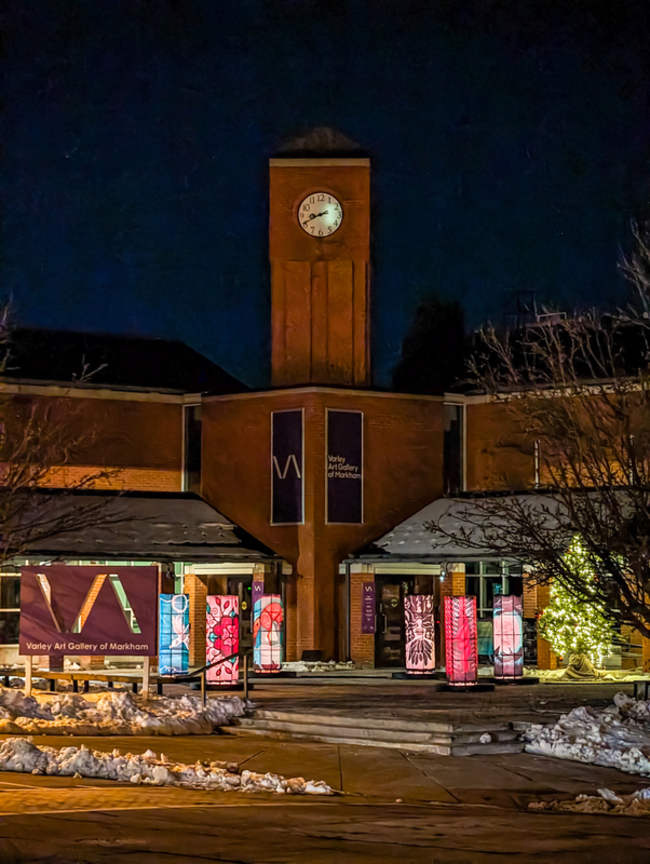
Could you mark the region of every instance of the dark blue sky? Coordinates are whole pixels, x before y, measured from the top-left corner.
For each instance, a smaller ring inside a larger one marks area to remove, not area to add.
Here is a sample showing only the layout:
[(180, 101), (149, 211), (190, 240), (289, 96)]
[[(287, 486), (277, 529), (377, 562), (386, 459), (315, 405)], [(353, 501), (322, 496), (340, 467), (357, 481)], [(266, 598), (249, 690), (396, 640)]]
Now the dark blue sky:
[(605, 2), (509, 0), (427, 0), (325, 0), (11, 0), (1, 17), (5, 36), (2, 193), (3, 223), (2, 293), (12, 295), (21, 324), (181, 338), (251, 385), (266, 385), (269, 357), (269, 284), (267, 260), (268, 158), (283, 140), (311, 125), (333, 125), (368, 149), (373, 165), (373, 358), (377, 383), (386, 384), (418, 301), (430, 293), (463, 301), (470, 325), (499, 316), (512, 291), (537, 290), (539, 300), (565, 304), (612, 303), (625, 291), (617, 272), (619, 249), (629, 243), (629, 220), (649, 216), (650, 5), (644, 0)]

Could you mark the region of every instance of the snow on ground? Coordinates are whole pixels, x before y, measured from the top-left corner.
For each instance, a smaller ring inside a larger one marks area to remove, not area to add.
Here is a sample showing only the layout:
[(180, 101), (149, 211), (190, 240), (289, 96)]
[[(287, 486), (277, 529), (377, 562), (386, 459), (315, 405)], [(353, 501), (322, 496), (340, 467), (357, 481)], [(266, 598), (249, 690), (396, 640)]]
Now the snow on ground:
[(572, 801), (542, 801), (529, 803), (528, 809), (536, 811), (568, 811), (586, 813), (603, 813), (617, 815), (650, 816), (650, 786), (627, 795), (617, 795), (611, 790), (606, 788), (598, 790), (598, 796), (579, 795)]
[[(631, 669), (596, 669), (597, 677), (592, 679), (586, 679), (578, 681), (577, 683), (594, 683), (598, 682), (613, 683), (622, 683), (631, 682), (644, 679), (648, 677), (641, 667)], [(552, 670), (542, 669), (537, 669), (533, 667), (524, 667), (524, 676), (530, 676), (538, 678), (542, 683), (558, 683), (562, 684), (571, 683), (576, 683), (576, 680), (564, 676), (566, 669), (562, 668)]]
[(243, 715), (246, 707), (244, 701), (237, 697), (210, 698), (204, 707), (198, 696), (144, 698), (125, 692), (110, 692), (103, 694), (95, 701), (89, 701), (77, 694), (55, 694), (51, 701), (40, 701), (32, 697), (25, 697), (22, 692), (3, 688), (0, 692), (0, 733), (62, 734), (79, 735), (156, 735), (211, 734), (217, 726), (230, 724), (231, 718)]
[(198, 761), (193, 765), (169, 761), (162, 752), (159, 757), (149, 749), (142, 755), (122, 754), (116, 749), (111, 752), (92, 751), (84, 746), (59, 748), (35, 745), (30, 737), (7, 738), (0, 748), (0, 770), (46, 775), (74, 776), (96, 778), (158, 786), (172, 786), (213, 791), (235, 791), (252, 792), (265, 791), (290, 794), (334, 794), (332, 788), (322, 781), (307, 781), (303, 778), (286, 779), (279, 775), (270, 773), (262, 774), (246, 770), (239, 773), (236, 763)]
[(555, 724), (530, 726), (523, 735), (526, 752), (615, 768), (628, 773), (650, 775), (650, 701), (637, 701), (621, 692), (614, 697), (614, 704), (602, 710), (588, 706), (579, 706), (561, 717)]
[(282, 663), (282, 671), (307, 672), (315, 672), (348, 671), (354, 670), (355, 666), (354, 661), (337, 662), (333, 661), (291, 661)]

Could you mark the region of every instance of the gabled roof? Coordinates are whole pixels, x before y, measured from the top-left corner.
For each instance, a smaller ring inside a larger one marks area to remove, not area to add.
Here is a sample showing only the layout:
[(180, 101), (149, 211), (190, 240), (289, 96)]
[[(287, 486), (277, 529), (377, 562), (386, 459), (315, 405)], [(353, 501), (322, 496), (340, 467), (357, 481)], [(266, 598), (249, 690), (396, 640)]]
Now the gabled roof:
[[(567, 546), (571, 535), (562, 503), (552, 495), (526, 493), (518, 495), (499, 496), (504, 505), (492, 515), (481, 503), (491, 499), (481, 496), (437, 499), (395, 527), (357, 557), (364, 558), (441, 562), (483, 560), (500, 556), (491, 547), (481, 545), (489, 534), (499, 530), (499, 521), (512, 505), (527, 512), (533, 512), (536, 518), (541, 520), (547, 530), (555, 530), (566, 535)], [(439, 525), (443, 530), (430, 530), (429, 524)], [(466, 543), (461, 540), (464, 531)]]
[(220, 395), (248, 391), (245, 385), (181, 341), (108, 334), (98, 334), (17, 327), (10, 334), (9, 357), (1, 377), (22, 380), (55, 383), (75, 383), (86, 373), (93, 373), (88, 381), (90, 385), (173, 391), (187, 393), (214, 392)]
[[(50, 557), (97, 560), (102, 559), (204, 562), (230, 560), (266, 560), (277, 557), (273, 552), (217, 511), (199, 496), (189, 493), (154, 493), (134, 492), (116, 493), (92, 490), (78, 491), (53, 489), (36, 491), (32, 505), (24, 510), (20, 519), (26, 524), (32, 519), (36, 527), (31, 536), (37, 537), (25, 554)], [(48, 537), (48, 524), (52, 528)]]

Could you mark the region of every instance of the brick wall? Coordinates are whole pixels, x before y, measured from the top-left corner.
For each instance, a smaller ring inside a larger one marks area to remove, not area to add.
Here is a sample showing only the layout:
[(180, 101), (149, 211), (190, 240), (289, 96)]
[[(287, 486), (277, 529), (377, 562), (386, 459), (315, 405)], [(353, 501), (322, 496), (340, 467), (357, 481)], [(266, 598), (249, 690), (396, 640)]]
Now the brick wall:
[(54, 395), (61, 388), (53, 388), (52, 396), (31, 393), (7, 394), (2, 416), (8, 435), (19, 435), (30, 423), (55, 428), (53, 456), (61, 452), (61, 446), (67, 442), (72, 448), (64, 465), (55, 467), (42, 485), (57, 486), (72, 485), (99, 471), (109, 471), (108, 477), (96, 483), (97, 488), (118, 488), (160, 491), (179, 491), (181, 487), (182, 455), (182, 404), (147, 398), (146, 394), (136, 401), (133, 394), (124, 394), (124, 399), (111, 392), (110, 398), (72, 397)]
[[(174, 492), (181, 491), (182, 481), (182, 473), (179, 466), (177, 470), (165, 469), (128, 468), (114, 466), (107, 466), (100, 469), (107, 472), (107, 476), (93, 482), (93, 488), (100, 489), (109, 489), (151, 491)], [(78, 485), (84, 478), (97, 473), (99, 466), (92, 465), (82, 466), (65, 466), (52, 469), (44, 479), (43, 485), (58, 488)]]
[(523, 614), (524, 618), (536, 618), (538, 607), (538, 588), (537, 584), (524, 577), (523, 584)]
[(350, 573), (350, 619), (351, 641), (351, 659), (359, 666), (375, 666), (375, 638), (373, 634), (367, 635), (361, 634), (362, 607), (363, 583), (374, 583), (374, 575), (365, 573)]
[(447, 565), (447, 569), (444, 579), (440, 581), (440, 635), (439, 633), (441, 662), (445, 661), (445, 629), (444, 606), (444, 598), (447, 596), (463, 596), (466, 592), (466, 584), (465, 563), (452, 563)]
[(206, 607), (207, 587), (197, 575), (187, 574), (184, 578), (184, 590), (189, 596), (190, 637), (189, 656), (190, 666), (201, 666), (205, 664), (206, 658)]

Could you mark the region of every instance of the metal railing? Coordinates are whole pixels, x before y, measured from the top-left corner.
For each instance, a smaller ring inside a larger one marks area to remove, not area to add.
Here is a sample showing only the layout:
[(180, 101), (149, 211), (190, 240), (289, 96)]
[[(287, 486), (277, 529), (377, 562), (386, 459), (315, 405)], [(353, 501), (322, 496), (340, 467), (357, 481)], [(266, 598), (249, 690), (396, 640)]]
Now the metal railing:
[(195, 670), (190, 674), (182, 673), (175, 676), (169, 676), (169, 678), (179, 681), (184, 681), (200, 679), (201, 687), (201, 696), (203, 707), (206, 703), (206, 683), (207, 671), (235, 658), (241, 657), (243, 662), (243, 678), (244, 700), (248, 700), (248, 654), (244, 652), (241, 656), (238, 651), (234, 653), (219, 659)]

